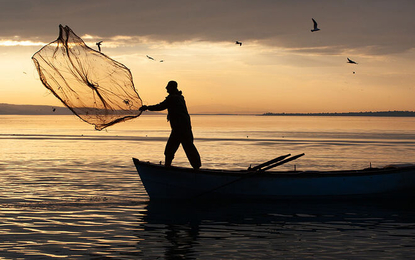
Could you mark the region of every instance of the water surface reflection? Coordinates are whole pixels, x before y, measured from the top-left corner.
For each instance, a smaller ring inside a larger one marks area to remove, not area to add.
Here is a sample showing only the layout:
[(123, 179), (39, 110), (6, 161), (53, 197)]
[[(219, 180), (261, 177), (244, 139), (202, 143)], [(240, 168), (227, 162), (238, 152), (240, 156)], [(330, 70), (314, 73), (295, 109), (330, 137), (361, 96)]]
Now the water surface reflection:
[(240, 259), (262, 259), (267, 258), (304, 259), (308, 258), (319, 259), (323, 258), (354, 259), (407, 259), (413, 256), (415, 237), (415, 219), (413, 203), (387, 204), (380, 202), (372, 203), (317, 203), (232, 203), (176, 204), (157, 202), (151, 202), (146, 206), (147, 212), (143, 215), (142, 230), (137, 234), (140, 238), (138, 245), (145, 259), (159, 258), (164, 259), (221, 259), (225, 258)]

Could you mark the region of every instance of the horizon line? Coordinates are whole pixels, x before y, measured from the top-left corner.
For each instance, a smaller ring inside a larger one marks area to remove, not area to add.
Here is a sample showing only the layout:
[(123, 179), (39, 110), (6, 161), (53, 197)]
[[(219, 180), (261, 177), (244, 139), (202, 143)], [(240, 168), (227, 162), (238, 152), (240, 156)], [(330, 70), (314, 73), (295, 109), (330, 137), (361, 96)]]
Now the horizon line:
[[(203, 112), (189, 113), (192, 115), (249, 115), (272, 116), (280, 116), (319, 115), (323, 116), (332, 115), (369, 115), (378, 114), (376, 115), (385, 114), (398, 114), (415, 115), (415, 111), (403, 110), (390, 110), (386, 111), (368, 111), (346, 112), (262, 112), (251, 112), (253, 113), (245, 112)], [(65, 114), (74, 114), (67, 107), (63, 106), (40, 105), (22, 104), (18, 104), (0, 103), (0, 115), (47, 115), (62, 114), (62, 112)], [(2, 108), (7, 110), (2, 112)], [(32, 109), (23, 109), (29, 107)], [(33, 110), (37, 108), (42, 110)], [(60, 113), (56, 113), (58, 109)], [(160, 114), (164, 114), (162, 111)]]

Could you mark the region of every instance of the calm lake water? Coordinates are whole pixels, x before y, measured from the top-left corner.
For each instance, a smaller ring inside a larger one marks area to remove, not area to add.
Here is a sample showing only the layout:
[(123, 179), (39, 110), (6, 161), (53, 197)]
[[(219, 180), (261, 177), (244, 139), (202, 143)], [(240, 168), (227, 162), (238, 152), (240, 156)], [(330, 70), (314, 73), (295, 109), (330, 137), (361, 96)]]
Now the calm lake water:
[[(170, 130), (165, 117), (144, 115), (134, 120), (118, 124), (100, 132), (73, 116), (0, 116), (0, 259), (36, 259), (61, 258), (86, 259), (290, 259), (412, 259), (415, 252), (415, 204), (411, 202), (399, 203), (294, 202), (290, 203), (274, 202), (215, 202), (200, 204), (150, 202), (132, 163), (132, 156), (145, 161), (159, 162), (164, 160), (163, 150)], [(201, 155), (203, 168), (245, 169), (284, 154), (307, 154), (297, 160), (282, 166), (280, 170), (316, 170), (357, 169), (415, 162), (415, 118), (361, 117), (333, 117), (211, 116), (193, 115), (192, 120), (196, 145)], [(180, 147), (173, 164), (183, 166), (190, 165)]]

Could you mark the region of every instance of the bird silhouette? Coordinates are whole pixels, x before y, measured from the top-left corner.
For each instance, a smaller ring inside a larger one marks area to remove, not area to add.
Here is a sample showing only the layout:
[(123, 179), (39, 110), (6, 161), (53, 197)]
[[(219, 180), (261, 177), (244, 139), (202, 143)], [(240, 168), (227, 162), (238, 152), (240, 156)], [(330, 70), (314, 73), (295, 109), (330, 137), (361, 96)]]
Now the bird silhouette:
[(238, 41), (236, 41), (235, 44), (240, 44), (238, 45), (242, 46), (242, 42)]
[(314, 24), (314, 28), (310, 30), (312, 31), (311, 32), (319, 31), (320, 30), (317, 26), (317, 22), (312, 18), (313, 24)]
[(346, 63), (354, 64), (358, 64), (358, 63), (348, 58), (347, 57), (348, 62)]
[(153, 57), (146, 55), (147, 58), (151, 60), (155, 60)]
[(101, 53), (101, 45), (103, 41), (100, 41), (95, 44), (98, 46), (98, 49)]

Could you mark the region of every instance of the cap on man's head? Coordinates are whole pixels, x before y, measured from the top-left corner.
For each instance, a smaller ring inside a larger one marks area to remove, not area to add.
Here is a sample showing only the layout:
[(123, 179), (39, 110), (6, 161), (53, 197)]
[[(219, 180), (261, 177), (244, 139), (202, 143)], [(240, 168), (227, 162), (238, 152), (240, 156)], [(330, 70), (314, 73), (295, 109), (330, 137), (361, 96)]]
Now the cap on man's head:
[(176, 81), (169, 81), (166, 87), (166, 89), (177, 89), (178, 85)]

